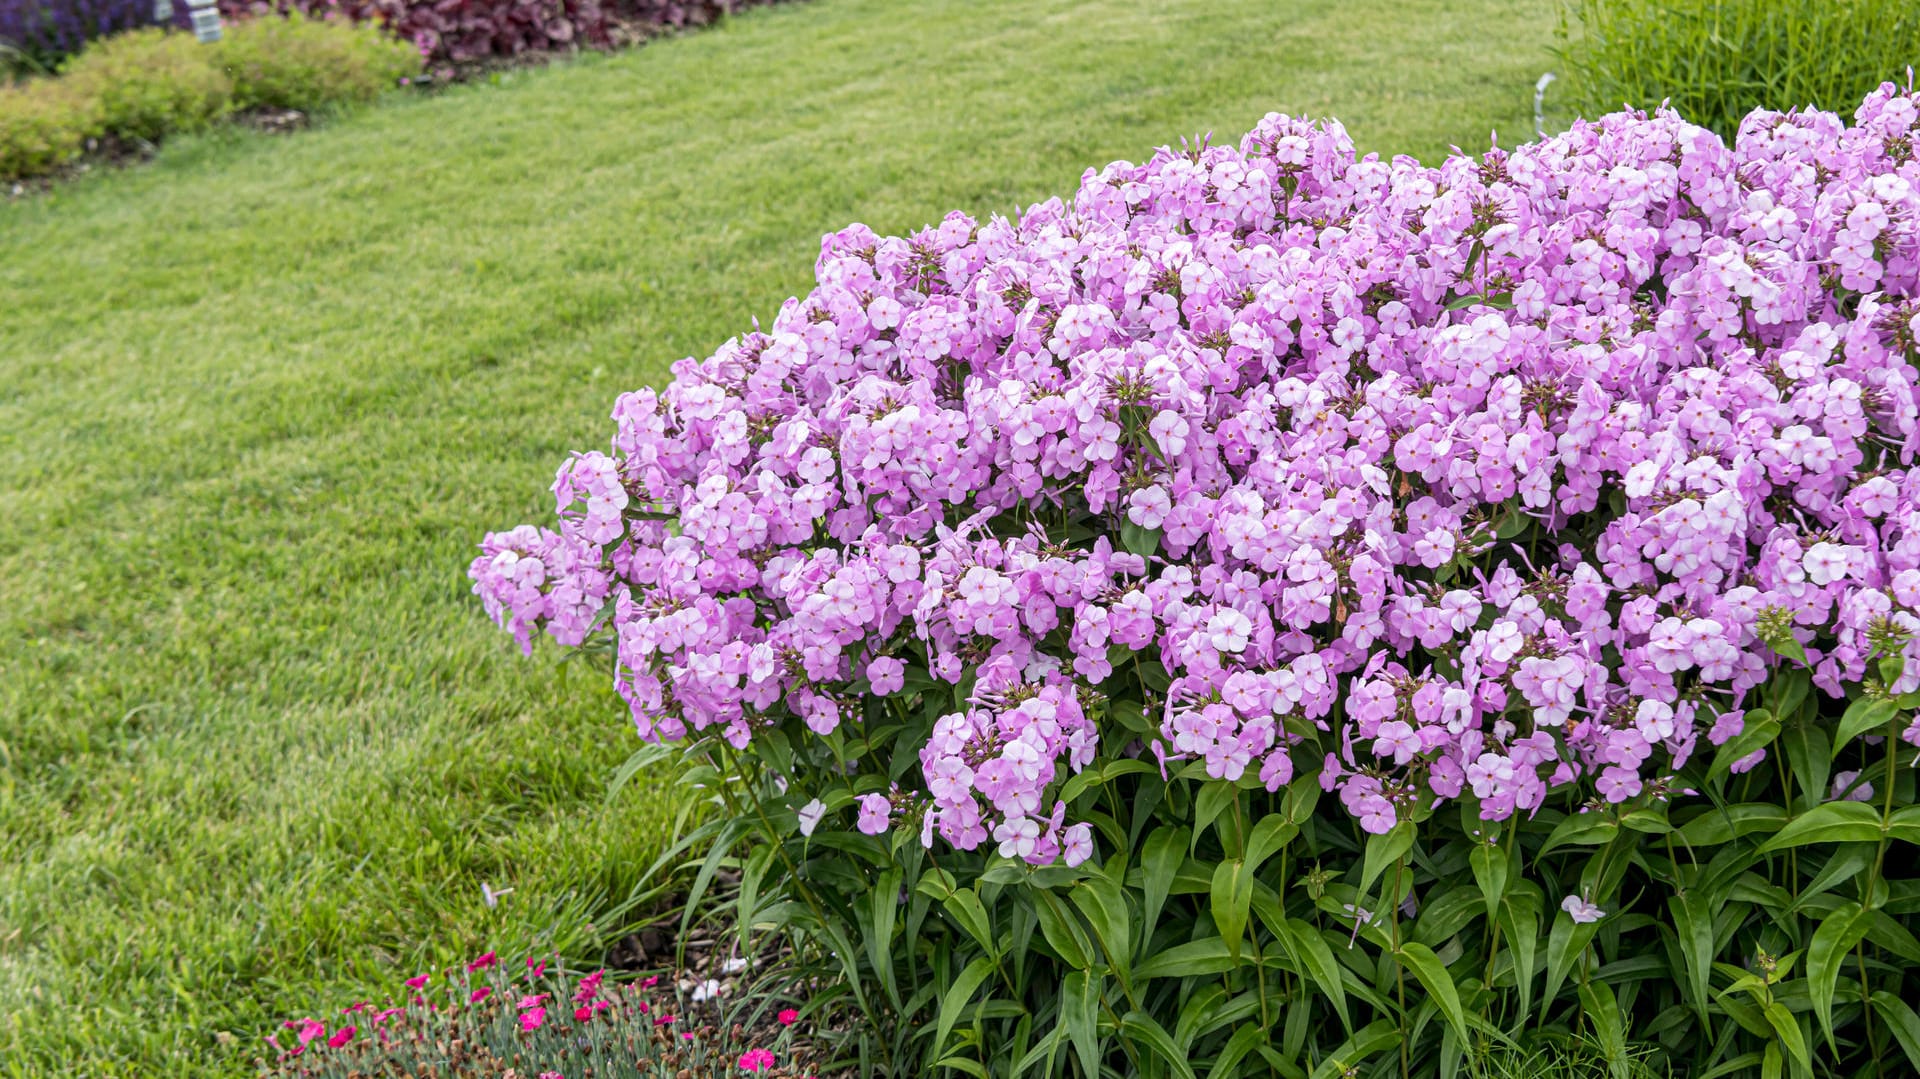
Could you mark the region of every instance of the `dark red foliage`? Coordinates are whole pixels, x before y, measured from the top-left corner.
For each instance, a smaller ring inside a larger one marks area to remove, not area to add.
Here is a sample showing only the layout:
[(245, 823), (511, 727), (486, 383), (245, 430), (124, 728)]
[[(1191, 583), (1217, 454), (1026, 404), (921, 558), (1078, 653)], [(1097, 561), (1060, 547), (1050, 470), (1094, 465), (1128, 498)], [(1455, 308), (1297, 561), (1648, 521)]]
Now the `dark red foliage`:
[(258, 15), (298, 10), (311, 17), (379, 22), (398, 37), (415, 43), (429, 62), (465, 63), (495, 57), (512, 57), (526, 52), (609, 46), (615, 23), (653, 27), (703, 26), (723, 14), (769, 0), (220, 0), (220, 9), (225, 16)]

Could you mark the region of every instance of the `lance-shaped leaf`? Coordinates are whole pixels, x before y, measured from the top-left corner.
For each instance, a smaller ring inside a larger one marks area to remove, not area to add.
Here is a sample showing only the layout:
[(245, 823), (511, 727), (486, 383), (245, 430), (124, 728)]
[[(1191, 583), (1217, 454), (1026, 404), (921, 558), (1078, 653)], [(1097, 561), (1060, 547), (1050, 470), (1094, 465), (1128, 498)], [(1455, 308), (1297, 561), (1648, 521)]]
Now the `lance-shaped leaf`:
[(1756, 751), (1771, 744), (1780, 732), (1780, 722), (1764, 709), (1756, 709), (1746, 713), (1742, 732), (1720, 746), (1709, 769), (1708, 778), (1712, 780), (1726, 774), (1733, 764)]
[(1097, 1017), (1103, 979), (1084, 971), (1071, 971), (1061, 982), (1060, 999), (1061, 1021), (1080, 1061), (1083, 1076), (1098, 1076), (1100, 1058), (1097, 1034)]
[(1580, 985), (1579, 994), (1586, 1019), (1591, 1024), (1608, 1063), (1612, 1079), (1626, 1079), (1630, 1073), (1625, 1031), (1617, 1001), (1611, 988), (1601, 980)]
[(931, 1049), (931, 1055), (938, 1056), (958, 1018), (970, 1001), (974, 993), (993, 971), (993, 962), (988, 958), (982, 955), (969, 963), (955, 980), (941, 1001), (936, 1026), (936, 1037)]
[(1304, 970), (1321, 992), (1332, 1003), (1344, 1029), (1351, 1032), (1352, 1026), (1338, 964), (1326, 942), (1310, 924), (1298, 918), (1289, 918), (1283, 924), (1284, 931), (1280, 934), (1281, 943), (1298, 969)]
[(1920, 1018), (1911, 1006), (1889, 991), (1882, 989), (1873, 993), (1870, 999), (1872, 1007), (1891, 1031), (1917, 1074), (1920, 1074)]
[(1396, 959), (1416, 976), (1462, 1043), (1466, 1043), (1470, 1036), (1458, 989), (1445, 966), (1431, 948), (1416, 942), (1405, 942), (1395, 954)]
[(1709, 895), (1702, 888), (1696, 887), (1679, 896), (1669, 897), (1668, 904), (1682, 955), (1685, 961), (1686, 989), (1693, 1010), (1703, 1024), (1711, 1022), (1708, 1004), (1714, 943), (1713, 913)]
[(1864, 936), (1873, 922), (1873, 912), (1862, 908), (1859, 903), (1851, 901), (1843, 904), (1824, 919), (1814, 934), (1808, 947), (1806, 976), (1809, 981), (1809, 993), (1816, 1016), (1831, 1048), (1838, 1052), (1833, 1030), (1831, 1014), (1835, 989), (1843, 961)]
[(1148, 1048), (1161, 1060), (1174, 1075), (1187, 1079), (1194, 1079), (1194, 1074), (1186, 1059), (1186, 1054), (1182, 1053), (1164, 1028), (1150, 1017), (1141, 1012), (1133, 1011), (1122, 1017), (1119, 1024), (1121, 1032), (1128, 1040)]
[(1475, 844), (1469, 858), (1471, 870), (1479, 887), (1485, 903), (1489, 919), (1497, 917), (1501, 900), (1506, 890), (1510, 861), (1506, 852), (1491, 844)]
[(1760, 847), (1762, 853), (1808, 844), (1877, 841), (1882, 837), (1882, 819), (1877, 808), (1856, 801), (1841, 801), (1819, 805), (1792, 820)]
[(1245, 928), (1250, 915), (1253, 889), (1253, 875), (1244, 861), (1236, 859), (1221, 862), (1216, 866), (1211, 883), (1211, 911), (1216, 925), (1231, 957), (1238, 959)]
[(1860, 697), (1853, 700), (1843, 714), (1837, 728), (1830, 750), (1831, 757), (1835, 759), (1854, 738), (1887, 725), (1898, 712), (1898, 705), (1891, 699), (1874, 699)]

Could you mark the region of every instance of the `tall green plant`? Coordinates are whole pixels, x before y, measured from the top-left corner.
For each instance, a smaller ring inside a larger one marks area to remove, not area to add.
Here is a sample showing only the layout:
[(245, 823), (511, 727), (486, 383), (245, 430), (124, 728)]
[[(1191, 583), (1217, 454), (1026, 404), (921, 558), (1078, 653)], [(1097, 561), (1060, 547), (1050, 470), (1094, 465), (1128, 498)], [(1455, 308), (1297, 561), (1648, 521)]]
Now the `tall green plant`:
[(1667, 100), (1684, 116), (1731, 139), (1749, 111), (1813, 107), (1844, 112), (1882, 81), (1904, 81), (1909, 68), (1920, 61), (1920, 6), (1905, 0), (1564, 0), (1557, 52), (1570, 75), (1571, 92), (1586, 115), (1593, 116), (1625, 106), (1650, 109)]
[[(1682, 771), (1674, 785), (1705, 796), (1670, 809), (1665, 787), (1615, 805), (1558, 800), (1529, 819), (1483, 823), (1475, 799), (1370, 836), (1306, 773), (1271, 795), (1255, 781), (1209, 780), (1200, 761), (1168, 770), (1126, 755), (1131, 742), (1154, 735), (1143, 705), (1168, 685), (1158, 663), (1115, 654), (1117, 674), (1096, 707), (1103, 736), (1100, 758), (1061, 790), (1073, 817), (1094, 822), (1115, 854), (1103, 863), (1033, 868), (991, 853), (925, 849), (903, 828), (881, 838), (823, 824), (809, 836), (776, 777), (837, 775), (823, 818), (841, 821), (860, 795), (887, 790), (914, 766), (913, 749), (965, 693), (916, 670), (901, 693), (869, 700), (863, 720), (819, 739), (791, 719), (740, 755), (715, 738), (697, 743), (687, 784), (717, 793), (729, 812), (686, 837), (668, 862), (693, 849), (692, 910), (724, 870), (740, 875), (731, 918), (744, 939), (771, 932), (789, 939), (834, 985), (818, 1002), (852, 1012), (847, 1060), (872, 1075), (1286, 1076), (1489, 1074), (1518, 1050), (1578, 1038), (1597, 1046), (1614, 1077), (1633, 1075), (1647, 1051), (1685, 1076), (1896, 1076), (1920, 1067), (1913, 964), (1920, 964), (1920, 806), (1915, 805), (1914, 751), (1898, 738), (1920, 695), (1887, 696), (1876, 678), (1837, 712), (1797, 668), (1777, 671), (1743, 733)], [(1846, 789), (1875, 791), (1872, 802), (1827, 799), (1842, 772)], [(1312, 723), (1289, 724), (1310, 750), (1331, 748)], [(1734, 763), (1765, 747), (1768, 765), (1735, 775)], [(1579, 921), (1567, 896), (1605, 913), (1598, 921)]]

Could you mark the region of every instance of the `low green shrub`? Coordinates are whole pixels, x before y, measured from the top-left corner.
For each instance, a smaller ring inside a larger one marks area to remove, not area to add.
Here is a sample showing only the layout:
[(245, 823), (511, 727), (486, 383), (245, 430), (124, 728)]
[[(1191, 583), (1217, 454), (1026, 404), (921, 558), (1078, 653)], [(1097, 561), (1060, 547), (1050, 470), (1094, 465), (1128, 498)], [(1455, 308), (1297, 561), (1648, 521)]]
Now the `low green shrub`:
[(94, 121), (91, 105), (54, 80), (35, 79), (11, 87), (0, 83), (0, 180), (12, 180), (46, 174), (79, 154)]
[(1668, 99), (1681, 114), (1732, 139), (1742, 118), (1754, 110), (1811, 107), (1844, 113), (1884, 80), (1900, 80), (1920, 56), (1920, 7), (1907, 0), (1567, 0), (1562, 10), (1560, 55), (1571, 77), (1574, 95), (1587, 115), (1597, 115), (1623, 106), (1651, 108)]
[(220, 67), (217, 53), (189, 35), (154, 28), (136, 31), (94, 43), (62, 68), (62, 79), (72, 93), (97, 102), (97, 133), (156, 142), (167, 135), (203, 131), (234, 108), (234, 83)]
[(156, 141), (171, 135), (201, 131), (234, 111), (259, 107), (313, 109), (366, 102), (422, 67), (418, 50), (373, 28), (309, 19), (296, 13), (284, 18), (265, 18), (233, 24), (219, 45), (205, 45), (188, 35), (155, 28), (126, 33), (91, 45), (65, 65), (59, 77), (0, 86), (0, 180), (44, 175), (79, 154), (90, 135)]
[(371, 25), (357, 27), (341, 22), (312, 20), (296, 12), (284, 18), (264, 17), (233, 25), (218, 48), (219, 62), (233, 83), (235, 108), (273, 107), (308, 110), (331, 105), (367, 102), (422, 68), (420, 54), (414, 47), (386, 36)]

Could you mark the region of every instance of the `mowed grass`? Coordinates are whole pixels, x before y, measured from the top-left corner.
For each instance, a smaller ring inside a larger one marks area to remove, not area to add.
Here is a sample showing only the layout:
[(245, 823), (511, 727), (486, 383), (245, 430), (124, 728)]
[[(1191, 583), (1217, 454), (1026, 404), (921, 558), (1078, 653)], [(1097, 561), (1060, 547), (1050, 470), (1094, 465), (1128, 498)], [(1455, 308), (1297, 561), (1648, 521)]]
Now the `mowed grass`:
[[(242, 1075), (270, 1024), (387, 990), (401, 977), (481, 951), (556, 947), (580, 964), (597, 961), (645, 866), (667, 842), (676, 795), (653, 773), (608, 799), (607, 778), (637, 745), (618, 703), (592, 669), (520, 656), (470, 599), (463, 570), (482, 531), (549, 517), (546, 484), (568, 450), (605, 444), (613, 397), (718, 344), (808, 285), (819, 234), (861, 219), (884, 232), (914, 229), (957, 207), (985, 216), (1072, 191), (1082, 170), (1200, 132), (1233, 140), (1267, 110), (1340, 116), (1364, 149), (1421, 154), (1523, 139), (1553, 20), (1548, 0), (822, 0), (747, 13), (712, 31), (382, 106), (284, 140), (232, 134), (170, 145), (153, 166), (91, 179), (0, 209), (0, 1075)], [(489, 910), (481, 885), (513, 892)]]

